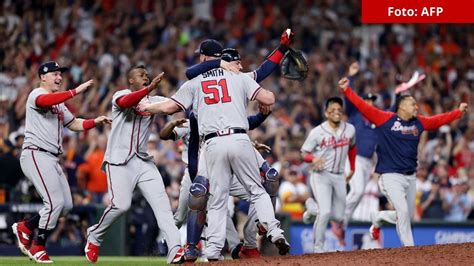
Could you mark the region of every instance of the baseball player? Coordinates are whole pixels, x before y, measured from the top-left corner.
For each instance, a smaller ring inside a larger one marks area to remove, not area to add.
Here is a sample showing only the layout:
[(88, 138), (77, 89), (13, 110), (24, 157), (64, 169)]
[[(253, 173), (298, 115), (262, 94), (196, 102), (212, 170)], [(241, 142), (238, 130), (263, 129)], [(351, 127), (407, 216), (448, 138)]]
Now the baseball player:
[[(355, 165), (356, 146), (355, 129), (353, 125), (342, 121), (343, 109), (343, 100), (338, 97), (333, 97), (326, 100), (325, 111), (327, 121), (311, 130), (301, 149), (304, 161), (312, 164), (313, 169), (310, 178), (310, 184), (317, 206), (316, 220), (313, 227), (314, 243), (314, 252), (319, 253), (324, 252), (324, 240), (326, 228), (328, 223), (331, 218), (338, 223), (341, 224), (344, 218), (345, 203), (346, 197), (346, 184), (350, 179), (353, 173)], [(350, 172), (348, 176), (344, 177), (345, 162), (349, 154)]]
[[(253, 80), (244, 73), (236, 74), (217, 67), (185, 83), (171, 99), (160, 103), (142, 105), (143, 110), (155, 113), (161, 113), (170, 114), (192, 106), (197, 115), (199, 131), (204, 140), (200, 153), (198, 175), (194, 182), (204, 176), (209, 177), (210, 185), (204, 182), (202, 192), (203, 196), (207, 194), (207, 189), (211, 187), (208, 214), (208, 222), (206, 255), (209, 261), (223, 259), (220, 253), (224, 245), (226, 223), (219, 220), (226, 215), (226, 206), (233, 173), (251, 194), (251, 202), (255, 204), (259, 220), (268, 231), (267, 235), (277, 247), (282, 255), (287, 254), (289, 250), (289, 245), (286, 241), (279, 226), (279, 222), (275, 219), (271, 201), (261, 183), (258, 171), (258, 165), (252, 145), (246, 133), (248, 126), (246, 115), (247, 100), (257, 100), (260, 104), (269, 105), (274, 103), (274, 94), (262, 88)], [(223, 47), (216, 41), (209, 40), (201, 44), (200, 62), (218, 58)], [(193, 187), (189, 192), (193, 194)]]
[[(228, 210), (226, 232), (229, 248), (234, 259), (259, 256), (260, 254), (257, 248), (257, 242), (256, 238), (257, 230), (255, 223), (258, 217), (252, 204), (249, 211), (247, 222), (244, 227), (244, 243), (240, 245), (240, 237), (234, 226), (230, 212)], [(187, 119), (177, 119), (167, 123), (160, 132), (160, 138), (164, 140), (174, 139), (175, 140), (182, 139), (184, 144), (182, 159), (187, 165), (188, 159), (188, 150), (189, 136), (191, 131)], [(274, 168), (270, 168), (268, 164), (257, 150), (258, 148), (265, 149), (269, 149), (268, 146), (254, 143), (255, 148), (255, 155), (260, 166), (260, 173), (262, 177), (264, 186), (271, 198), (278, 190), (279, 180), (278, 173)], [(178, 208), (175, 214), (175, 221), (178, 227), (185, 221), (188, 210), (188, 201), (189, 193), (192, 183), (188, 168), (196, 167), (191, 165), (185, 169), (185, 174), (181, 182), (180, 195)], [(196, 261), (199, 253), (196, 246), (201, 236), (202, 228), (192, 228), (198, 223), (190, 222), (187, 228), (190, 235), (189, 240), (187, 243), (188, 248), (185, 254), (185, 262)], [(234, 177), (230, 190), (230, 195), (245, 200), (249, 199), (248, 193), (238, 179)], [(270, 109), (254, 116), (248, 116), (249, 126), (249, 131), (259, 126), (269, 114)], [(190, 119), (194, 119), (194, 116), (190, 116)], [(186, 122), (187, 126), (183, 126)]]
[[(346, 207), (343, 226), (346, 228), (351, 217), (364, 194), (365, 188), (370, 178), (370, 176), (375, 166), (375, 161), (374, 157), (377, 140), (377, 136), (375, 132), (375, 125), (362, 116), (362, 115), (354, 106), (350, 101), (346, 101), (346, 113), (348, 117), (348, 122), (355, 127), (357, 154), (355, 160), (355, 167), (354, 174), (350, 181), (350, 190), (346, 198)], [(359, 66), (356, 61), (349, 66), (349, 80), (351, 81), (353, 76), (357, 74), (359, 70)], [(363, 97), (366, 103), (373, 106), (377, 96), (371, 93), (367, 93)]]
[(109, 136), (103, 164), (108, 180), (108, 191), (111, 198), (111, 202), (104, 212), (98, 223), (88, 228), (87, 243), (85, 247), (85, 256), (90, 263), (98, 260), (100, 246), (108, 229), (116, 219), (130, 208), (134, 188), (138, 187), (153, 210), (159, 227), (164, 233), (169, 249), (167, 263), (182, 263), (184, 249), (180, 247), (180, 238), (178, 230), (174, 222), (169, 199), (166, 193), (161, 175), (153, 162), (152, 157), (145, 152), (150, 133), (149, 129), (153, 121), (154, 116), (149, 113), (139, 111), (136, 107), (140, 101), (153, 102), (159, 102), (166, 98), (158, 96), (149, 96), (148, 94), (157, 88), (164, 73), (159, 74), (149, 85), (148, 72), (144, 66), (135, 66), (128, 73), (128, 80), (130, 89), (119, 90), (113, 95), (112, 106), (113, 122), (111, 131)]
[[(251, 215), (247, 221), (245, 229), (246, 233), (244, 246), (240, 245), (240, 240), (232, 223), (228, 223), (227, 229), (228, 241), (233, 258), (238, 258), (240, 253), (243, 258), (247, 254), (259, 254), (256, 244), (254, 220), (254, 209), (252, 204), (250, 211)], [(268, 58), (257, 70), (247, 74), (258, 82), (262, 81), (275, 70), (290, 45), (293, 34), (289, 28), (282, 33), (279, 47), (272, 52)], [(187, 77), (191, 79), (221, 65), (225, 62), (233, 63), (237, 62), (238, 70), (242, 69), (240, 55), (236, 49), (228, 48), (222, 51), (221, 59), (209, 60), (201, 63), (188, 69), (186, 73)], [(188, 238), (185, 256), (185, 261), (195, 261), (198, 255), (198, 251), (196, 245), (199, 241), (203, 227), (203, 223), (196, 221), (197, 217), (195, 214), (196, 210), (190, 209), (191, 214), (187, 224)], [(262, 159), (262, 163), (259, 164), (264, 185), (272, 200), (273, 206), (275, 206), (277, 192), (279, 180), (277, 171), (269, 167), (267, 163)], [(194, 181), (194, 177), (197, 170), (198, 133), (197, 126), (191, 128), (191, 133), (190, 140), (189, 166), (189, 170), (191, 181)], [(249, 118), (250, 129), (255, 128), (265, 120), (270, 111), (269, 109), (267, 114), (260, 114)], [(180, 207), (175, 215), (179, 218), (185, 218), (183, 212), (187, 203), (186, 199), (187, 193), (180, 193)], [(244, 197), (243, 188), (238, 182), (234, 182), (230, 192), (234, 196)], [(187, 179), (183, 179), (184, 183), (182, 184), (181, 191), (188, 192), (188, 184)], [(257, 223), (259, 229), (259, 233), (264, 234), (266, 233), (260, 223)], [(205, 212), (200, 210), (199, 220), (203, 221)], [(191, 125), (195, 124), (195, 119), (191, 114), (190, 119)], [(204, 48), (198, 50), (200, 53), (204, 51), (206, 42), (203, 42)], [(199, 202), (204, 206), (205, 202)], [(227, 221), (231, 221), (230, 216)], [(257, 157), (261, 157), (259, 153)]]
[[(59, 162), (59, 157), (63, 152), (62, 146), (63, 128), (66, 127), (73, 131), (81, 131), (93, 128), (97, 125), (110, 124), (111, 120), (104, 116), (86, 120), (74, 117), (63, 102), (83, 92), (94, 83), (92, 79), (80, 85), (75, 89), (59, 92), (62, 82), (62, 73), (69, 69), (60, 66), (55, 62), (50, 61), (42, 64), (37, 71), (40, 79), (40, 85), (30, 93), (27, 100), (24, 144), (20, 160), (21, 167), (26, 177), (31, 181), (43, 200), (43, 207), (39, 212), (28, 220), (15, 223), (12, 227), (14, 233), (18, 241), (18, 246), (23, 254), (27, 255), (37, 263), (52, 263), (45, 249), (46, 240), (56, 226), (59, 216), (68, 212), (73, 206), (72, 198), (68, 183)], [(31, 239), (36, 228), (38, 232), (31, 244)]]
[(397, 232), (403, 246), (413, 246), (414, 242), (410, 222), (415, 206), (415, 189), (416, 179), (415, 175), (417, 164), (417, 150), (421, 133), (425, 130), (434, 130), (459, 118), (468, 111), (468, 105), (462, 102), (457, 110), (430, 117), (418, 115), (418, 108), (415, 99), (409, 95), (403, 95), (397, 98), (395, 106), (396, 113), (380, 110), (366, 103), (351, 90), (348, 78), (342, 78), (339, 82), (339, 86), (348, 100), (361, 112), (363, 116), (376, 125), (376, 131), (378, 138), (377, 154), (378, 160), (375, 171), (379, 176), (379, 188), (395, 209), (395, 211), (383, 211), (375, 213), (372, 217), (372, 225), (369, 229), (372, 239), (378, 239), (380, 235), (380, 228), (382, 221), (396, 224)]

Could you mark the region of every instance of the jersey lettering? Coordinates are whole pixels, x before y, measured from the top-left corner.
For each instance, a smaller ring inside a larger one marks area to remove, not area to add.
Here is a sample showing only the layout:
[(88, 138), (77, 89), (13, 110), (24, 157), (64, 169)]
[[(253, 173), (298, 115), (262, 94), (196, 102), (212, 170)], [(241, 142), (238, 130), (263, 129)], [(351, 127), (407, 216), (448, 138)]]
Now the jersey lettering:
[[(217, 104), (221, 101), (223, 103), (231, 102), (231, 98), (228, 93), (227, 83), (225, 79), (222, 79), (218, 81), (214, 80), (202, 81), (201, 84), (202, 89), (205, 94), (210, 96), (208, 96), (204, 97), (204, 100), (207, 105)], [(220, 99), (219, 87), (222, 93), (222, 97)]]

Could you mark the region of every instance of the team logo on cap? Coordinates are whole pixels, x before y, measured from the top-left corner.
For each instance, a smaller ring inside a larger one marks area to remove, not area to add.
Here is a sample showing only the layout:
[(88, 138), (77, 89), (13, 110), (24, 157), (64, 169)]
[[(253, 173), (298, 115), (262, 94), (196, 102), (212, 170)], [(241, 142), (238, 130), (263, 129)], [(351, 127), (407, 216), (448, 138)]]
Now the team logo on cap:
[(45, 66), (43, 69), (44, 72), (47, 72), (48, 70), (49, 69)]

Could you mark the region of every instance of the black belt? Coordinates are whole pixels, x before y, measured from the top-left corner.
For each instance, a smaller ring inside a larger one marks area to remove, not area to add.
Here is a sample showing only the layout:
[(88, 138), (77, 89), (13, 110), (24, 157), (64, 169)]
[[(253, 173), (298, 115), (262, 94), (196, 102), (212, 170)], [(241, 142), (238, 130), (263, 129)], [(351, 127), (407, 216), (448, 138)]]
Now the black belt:
[(414, 171), (406, 171), (408, 172), (403, 172), (400, 174), (407, 175), (412, 175), (416, 172)]
[(212, 133), (208, 134), (204, 136), (204, 140), (206, 141), (212, 138), (219, 136), (224, 136), (234, 134), (244, 134), (248, 132), (244, 129), (240, 128), (230, 128), (228, 129), (222, 130)]
[(46, 152), (51, 154), (55, 156), (55, 157), (59, 157), (60, 153), (54, 153), (39, 147), (31, 146), (24, 148), (30, 150), (42, 151), (40, 152)]

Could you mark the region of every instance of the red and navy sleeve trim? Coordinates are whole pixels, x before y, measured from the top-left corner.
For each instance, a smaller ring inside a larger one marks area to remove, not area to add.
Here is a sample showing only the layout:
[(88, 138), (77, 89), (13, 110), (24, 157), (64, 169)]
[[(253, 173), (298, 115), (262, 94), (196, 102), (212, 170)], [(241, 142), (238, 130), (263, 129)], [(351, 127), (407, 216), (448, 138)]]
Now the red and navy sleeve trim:
[(169, 98), (176, 103), (183, 111), (186, 111), (186, 109), (183, 104), (180, 103), (180, 102), (173, 98)]
[(250, 100), (253, 101), (254, 101), (259, 92), (262, 90), (262, 87), (258, 87), (260, 88), (256, 89), (252, 95)]

